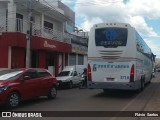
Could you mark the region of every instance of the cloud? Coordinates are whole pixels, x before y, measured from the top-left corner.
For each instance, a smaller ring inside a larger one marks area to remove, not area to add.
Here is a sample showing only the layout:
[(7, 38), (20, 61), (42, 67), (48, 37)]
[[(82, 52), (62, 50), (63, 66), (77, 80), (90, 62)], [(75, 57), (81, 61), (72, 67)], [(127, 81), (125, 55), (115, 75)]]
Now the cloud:
[(133, 26), (139, 31), (137, 32), (140, 32), (143, 37), (158, 37), (158, 34), (153, 31), (153, 28), (148, 26), (145, 21), (143, 17), (139, 16), (134, 16), (130, 18), (129, 23)]
[(103, 22), (102, 19), (94, 17), (96, 18), (92, 19), (90, 20), (92, 21), (85, 20), (85, 22), (81, 24), (83, 25), (81, 26), (85, 26), (83, 27), (86, 31), (89, 27), (90, 29), (93, 25), (93, 23), (102, 23)]
[(148, 39), (144, 39), (147, 44), (151, 49), (153, 53), (154, 54), (158, 57), (160, 57), (160, 53), (159, 55), (160, 49), (160, 45), (154, 43), (154, 41)]
[(154, 31), (152, 27), (148, 26), (148, 25), (145, 20), (144, 17), (146, 17), (150, 19), (155, 19), (160, 18), (160, 10), (158, 7), (159, 4), (160, 6), (160, 1), (158, 0), (129, 0), (124, 2), (123, 0), (118, 0), (120, 1), (114, 0), (109, 0), (105, 1), (99, 0), (77, 0), (76, 4), (75, 5), (75, 11), (78, 17), (83, 18), (84, 23), (82, 23), (82, 27), (89, 31), (91, 26), (94, 24), (101, 22), (125, 22), (130, 24), (137, 29), (138, 32), (140, 32), (140, 34), (146, 37), (152, 37), (150, 36), (157, 37), (158, 37), (157, 33)]
[(144, 17), (147, 17), (151, 19), (155, 19), (160, 18), (160, 13), (159, 15), (160, 11), (159, 7), (160, 5), (160, 0), (129, 0), (129, 1), (126, 6), (126, 7), (128, 10), (130, 14), (135, 15), (140, 15)]

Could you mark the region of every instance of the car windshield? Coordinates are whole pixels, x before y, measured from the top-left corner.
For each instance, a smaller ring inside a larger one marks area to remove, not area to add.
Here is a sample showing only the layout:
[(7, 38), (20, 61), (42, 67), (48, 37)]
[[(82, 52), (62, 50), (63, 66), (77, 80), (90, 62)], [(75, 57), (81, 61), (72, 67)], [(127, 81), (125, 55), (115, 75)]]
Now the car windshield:
[(4, 71), (0, 71), (0, 80), (12, 80), (16, 78), (18, 76), (24, 71), (22, 70), (2, 70)]
[(69, 76), (70, 72), (71, 71), (63, 71), (57, 76)]

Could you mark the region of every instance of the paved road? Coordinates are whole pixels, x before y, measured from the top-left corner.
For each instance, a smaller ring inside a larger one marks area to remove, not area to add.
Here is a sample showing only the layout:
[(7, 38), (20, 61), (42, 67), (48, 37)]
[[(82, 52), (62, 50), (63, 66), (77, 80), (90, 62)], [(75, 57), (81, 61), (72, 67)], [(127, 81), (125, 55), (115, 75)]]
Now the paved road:
[[(156, 93), (160, 85), (160, 73), (156, 73), (156, 78), (153, 78), (151, 84), (147, 85), (145, 89), (141, 93), (137, 93), (128, 91), (109, 91), (105, 93), (101, 90), (80, 89), (76, 88), (70, 89), (63, 89), (58, 91), (58, 95), (56, 99), (52, 100), (49, 100), (44, 97), (40, 98), (41, 99), (36, 99), (23, 102), (19, 107), (13, 110), (14, 111), (135, 111), (156, 110), (160, 110), (159, 108), (157, 109), (153, 109), (152, 106), (149, 106), (148, 103), (151, 103), (152, 99)], [(75, 119), (79, 120), (83, 119), (102, 120), (102, 119), (109, 120), (128, 120), (128, 118), (118, 118), (114, 117), (98, 118), (99, 117), (94, 118), (88, 117), (90, 118), (81, 118), (83, 117), (78, 118), (70, 117), (72, 118), (67, 118), (61, 117), (63, 118), (57, 117), (59, 118), (55, 118), (53, 119), (61, 120), (67, 120), (65, 119), (71, 120), (75, 120)], [(129, 120), (145, 120), (139, 117), (134, 117), (136, 118), (129, 118)], [(158, 118), (154, 118), (154, 120), (159, 120)], [(46, 118), (46, 120), (50, 119), (54, 118)], [(0, 108), (1, 111), (4, 108)]]

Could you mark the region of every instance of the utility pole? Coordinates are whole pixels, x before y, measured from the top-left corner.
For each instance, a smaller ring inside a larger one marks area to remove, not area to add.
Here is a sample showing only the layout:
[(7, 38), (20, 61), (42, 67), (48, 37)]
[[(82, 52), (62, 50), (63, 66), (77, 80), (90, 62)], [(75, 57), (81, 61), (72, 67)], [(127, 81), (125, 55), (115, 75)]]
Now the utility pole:
[(31, 66), (31, 48), (32, 34), (32, 0), (29, 0), (29, 6), (28, 4), (29, 8), (28, 6), (28, 12), (29, 26), (29, 30), (27, 32), (27, 40), (26, 53), (26, 68), (30, 68)]

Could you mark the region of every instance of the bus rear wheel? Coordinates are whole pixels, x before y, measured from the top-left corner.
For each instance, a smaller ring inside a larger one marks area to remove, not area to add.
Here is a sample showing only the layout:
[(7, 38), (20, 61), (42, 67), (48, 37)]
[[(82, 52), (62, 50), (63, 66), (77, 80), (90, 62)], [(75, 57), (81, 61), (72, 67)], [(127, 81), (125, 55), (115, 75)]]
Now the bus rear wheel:
[(141, 79), (141, 91), (143, 91), (145, 87), (145, 80), (143, 79)]
[(103, 89), (103, 92), (106, 93), (110, 90), (107, 89)]

